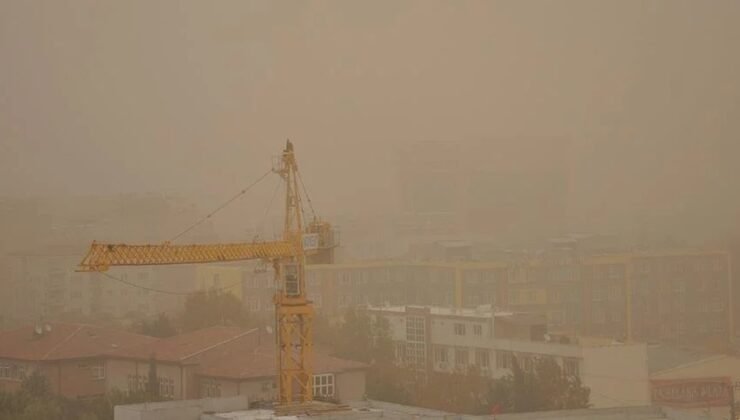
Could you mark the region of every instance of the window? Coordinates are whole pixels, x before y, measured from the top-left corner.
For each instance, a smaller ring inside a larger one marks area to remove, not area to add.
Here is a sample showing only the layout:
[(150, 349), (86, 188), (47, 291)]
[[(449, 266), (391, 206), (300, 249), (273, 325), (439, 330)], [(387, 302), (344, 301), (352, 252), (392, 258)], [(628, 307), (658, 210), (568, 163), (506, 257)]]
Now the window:
[(487, 369), (490, 365), (489, 353), (488, 350), (484, 349), (477, 349), (476, 352), (475, 356), (476, 360), (476, 364), (478, 367)]
[(0, 379), (11, 379), (21, 381), (25, 379), (26, 375), (25, 371), (26, 367), (24, 365), (8, 364), (0, 364)]
[(563, 374), (570, 376), (579, 376), (579, 363), (578, 359), (570, 358), (563, 358)]
[(474, 335), (479, 336), (483, 335), (482, 334), (482, 326), (478, 324), (475, 324), (473, 327), (473, 331)]
[(425, 342), (425, 329), (424, 318), (415, 316), (408, 316), (406, 324), (406, 333), (407, 341), (414, 342)]
[(410, 342), (406, 344), (406, 360), (407, 366), (423, 370), (426, 364), (425, 349), (425, 344), (421, 343)]
[(712, 312), (722, 312), (724, 309), (724, 302), (718, 298), (711, 301), (709, 307)]
[(520, 355), (518, 359), (520, 365), (523, 371), (527, 372), (531, 372), (533, 370), (534, 364), (534, 358), (530, 356), (528, 356)]
[(106, 379), (105, 378), (105, 366), (102, 364), (97, 364), (99, 365), (94, 365), (90, 366), (90, 369), (93, 379), (98, 380)]
[(458, 348), (456, 349), (455, 350), (455, 363), (458, 368), (466, 368), (469, 362), (468, 361), (468, 349), (466, 348)]
[(22, 365), (15, 365), (14, 374), (13, 376), (17, 379), (22, 381), (26, 379), (26, 366)]
[(212, 379), (204, 379), (201, 383), (202, 387), (201, 388), (201, 396), (206, 398), (219, 397), (221, 396), (220, 383)]
[(607, 290), (604, 286), (594, 285), (594, 287), (592, 291), (592, 301), (597, 302), (605, 301), (607, 297)]
[(457, 335), (462, 336), (466, 335), (466, 329), (465, 324), (459, 323), (455, 323), (454, 326), (454, 334)]
[(148, 378), (143, 375), (128, 375), (128, 392), (131, 393), (140, 392), (146, 390), (146, 386), (148, 382)]
[(406, 357), (406, 354), (405, 343), (399, 342), (400, 343), (396, 343), (395, 347), (396, 359), (400, 362), (404, 362)]
[(249, 307), (249, 311), (256, 312), (260, 311), (260, 301), (259, 297), (250, 296), (247, 299)]
[(510, 369), (513, 364), (513, 356), (512, 352), (508, 351), (496, 351), (496, 360), (497, 368), (502, 369)]
[(159, 386), (159, 391), (161, 396), (170, 398), (174, 397), (174, 388), (175, 388), (173, 379), (169, 378), (160, 377), (158, 378)]
[(444, 347), (439, 346), (435, 347), (435, 361), (439, 363), (447, 363), (448, 361), (448, 349), (445, 347)]
[(334, 374), (320, 374), (313, 376), (313, 396), (334, 397)]
[(0, 366), (0, 378), (4, 379), (8, 379), (11, 378), (11, 369), (10, 365), (4, 364)]

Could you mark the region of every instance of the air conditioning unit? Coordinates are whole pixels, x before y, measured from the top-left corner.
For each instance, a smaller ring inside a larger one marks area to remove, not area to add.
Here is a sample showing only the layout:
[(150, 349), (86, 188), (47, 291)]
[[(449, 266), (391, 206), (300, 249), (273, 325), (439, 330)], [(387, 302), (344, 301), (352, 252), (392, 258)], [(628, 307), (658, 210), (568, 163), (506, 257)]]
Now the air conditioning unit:
[(445, 370), (444, 371), (448, 370), (448, 364), (445, 362), (441, 362), (438, 364), (438, 368), (441, 370)]

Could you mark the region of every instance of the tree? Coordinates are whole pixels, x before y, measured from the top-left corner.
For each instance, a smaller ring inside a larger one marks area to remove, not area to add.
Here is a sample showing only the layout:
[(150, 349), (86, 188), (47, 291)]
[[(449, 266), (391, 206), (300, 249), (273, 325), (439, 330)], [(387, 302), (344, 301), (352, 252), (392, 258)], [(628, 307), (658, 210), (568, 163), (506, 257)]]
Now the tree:
[(490, 389), (488, 399), (491, 405), (498, 405), (506, 412), (524, 412), (584, 408), (589, 406), (590, 389), (581, 385), (579, 377), (565, 374), (555, 360), (551, 358), (538, 358), (532, 360), (532, 369), (526, 371), (522, 369), (517, 359), (513, 359), (512, 373), (492, 383)]
[(137, 326), (136, 330), (140, 334), (163, 338), (175, 335), (177, 332), (174, 326), (171, 322), (168, 316), (164, 313), (160, 313), (156, 318), (150, 321), (146, 320), (141, 321)]
[(50, 389), (47, 377), (43, 375), (38, 371), (34, 370), (21, 384), (21, 392), (28, 394), (31, 398), (46, 398), (50, 393)]
[(182, 328), (186, 332), (218, 325), (227, 325), (245, 327), (248, 320), (244, 309), (241, 302), (237, 297), (230, 293), (214, 289), (207, 291), (199, 291), (189, 295), (185, 303), (185, 310), (182, 317)]
[(386, 319), (370, 317), (366, 312), (352, 308), (347, 310), (341, 320), (334, 324), (321, 317), (317, 317), (315, 324), (315, 334), (317, 343), (330, 348), (335, 356), (346, 359), (358, 361), (368, 364), (366, 387), (367, 393), (370, 398), (386, 401), (401, 403), (408, 402), (408, 391), (404, 385), (412, 380), (411, 374), (403, 369), (399, 369), (394, 363), (394, 349), (390, 334), (390, 328)]
[(489, 378), (481, 376), (479, 370), (474, 366), (470, 366), (468, 370), (451, 373), (431, 373), (425, 378), (419, 381), (412, 397), (412, 404), (450, 412), (473, 414), (487, 414), (489, 406), (487, 396)]

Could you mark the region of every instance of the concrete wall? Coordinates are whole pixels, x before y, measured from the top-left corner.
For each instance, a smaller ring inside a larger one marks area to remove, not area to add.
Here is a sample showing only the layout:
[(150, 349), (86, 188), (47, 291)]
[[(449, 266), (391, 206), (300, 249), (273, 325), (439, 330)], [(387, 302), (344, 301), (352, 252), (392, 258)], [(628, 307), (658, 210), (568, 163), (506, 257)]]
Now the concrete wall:
[[(252, 380), (239, 382), (223, 379), (214, 379), (215, 382), (219, 384), (222, 397), (243, 396), (253, 402), (260, 401), (274, 401), (277, 397), (277, 389), (274, 378), (260, 378)], [(341, 401), (349, 401), (360, 400), (365, 396), (366, 376), (364, 371), (349, 371), (335, 374), (335, 396)], [(210, 380), (207, 377), (200, 380)]]
[[(740, 383), (740, 358), (729, 356), (717, 356), (652, 374), (650, 379), (695, 379), (715, 377), (730, 377), (733, 384)], [(711, 418), (727, 418), (729, 414), (729, 408), (725, 406), (720, 406), (716, 407), (711, 407), (691, 409), (683, 409), (681, 410), (697, 414), (704, 414), (714, 416)], [(740, 390), (735, 389), (735, 401), (740, 401)]]
[(243, 410), (248, 409), (249, 403), (247, 398), (243, 397), (231, 397), (229, 398), (220, 398), (174, 401), (116, 406), (114, 409), (114, 420), (200, 420), (202, 414), (206, 412), (225, 412)]
[(335, 375), (335, 396), (341, 401), (354, 401), (363, 399), (365, 395), (366, 378), (365, 371), (351, 371), (347, 372), (339, 373)]
[[(105, 390), (108, 391), (115, 389), (122, 391), (128, 391), (129, 385), (128, 381), (129, 375), (138, 375), (147, 377), (149, 372), (149, 361), (141, 361), (118, 359), (110, 359), (106, 361), (106, 373)], [(192, 381), (187, 368), (177, 365), (158, 362), (156, 365), (157, 369), (157, 376), (160, 378), (172, 379), (174, 383), (174, 392), (172, 396), (173, 399), (182, 399), (192, 397), (188, 393), (188, 381)]]
[[(463, 319), (457, 319), (446, 317), (432, 317), (431, 326), (431, 336), (432, 344), (438, 344), (462, 347), (490, 347), (493, 326), (492, 320), (488, 319), (477, 319), (473, 320)], [(465, 335), (456, 335), (454, 329), (454, 324), (463, 324), (465, 327)], [(474, 325), (481, 326), (481, 335), (474, 335)]]
[(650, 399), (649, 382), (647, 366), (647, 349), (645, 344), (633, 344), (629, 345), (603, 346), (597, 347), (583, 347), (583, 360), (580, 367), (582, 383), (591, 389), (591, 403), (594, 408), (598, 408), (651, 405)]

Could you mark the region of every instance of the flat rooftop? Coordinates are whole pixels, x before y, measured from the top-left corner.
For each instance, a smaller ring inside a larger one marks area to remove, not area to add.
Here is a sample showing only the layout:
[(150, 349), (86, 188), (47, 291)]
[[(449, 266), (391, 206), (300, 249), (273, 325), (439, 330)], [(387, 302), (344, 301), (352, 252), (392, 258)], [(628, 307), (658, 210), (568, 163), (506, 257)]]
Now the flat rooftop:
[(407, 309), (425, 310), (429, 310), (431, 315), (442, 316), (452, 316), (485, 319), (489, 319), (492, 317), (504, 317), (516, 315), (510, 311), (501, 311), (493, 309), (489, 306), (485, 306), (478, 308), (457, 308), (433, 306), (409, 305), (398, 305), (394, 306), (368, 306), (367, 310), (402, 314), (406, 313)]

